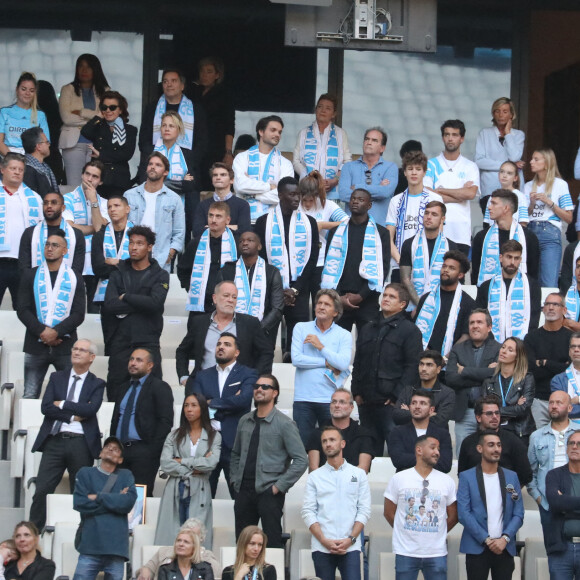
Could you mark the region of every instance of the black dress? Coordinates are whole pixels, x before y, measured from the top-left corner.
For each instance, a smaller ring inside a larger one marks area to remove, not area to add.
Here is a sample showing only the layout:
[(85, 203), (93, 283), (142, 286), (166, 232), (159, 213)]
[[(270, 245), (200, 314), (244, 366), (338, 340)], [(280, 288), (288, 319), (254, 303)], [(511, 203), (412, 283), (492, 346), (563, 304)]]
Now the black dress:
[(55, 564), (52, 560), (42, 557), (39, 551), (37, 550), (36, 556), (33, 562), (23, 570), (21, 575), (18, 570), (17, 561), (10, 562), (6, 567), (4, 573), (5, 580), (54, 580), (55, 574)]
[[(263, 574), (259, 574), (257, 577), (257, 580), (277, 580), (277, 575), (275, 567), (266, 563), (263, 568)], [(234, 580), (234, 565), (225, 567), (222, 573), (222, 580)], [(254, 568), (251, 568), (251, 572), (248, 578), (251, 579), (253, 578), (252, 573)]]

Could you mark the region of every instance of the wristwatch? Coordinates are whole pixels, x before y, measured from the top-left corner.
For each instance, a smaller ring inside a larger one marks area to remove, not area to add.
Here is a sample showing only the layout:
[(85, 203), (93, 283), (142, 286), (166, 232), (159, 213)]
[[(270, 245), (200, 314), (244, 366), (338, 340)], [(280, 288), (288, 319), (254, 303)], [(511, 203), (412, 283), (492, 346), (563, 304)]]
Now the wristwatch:
[(294, 296), (298, 296), (299, 295), (299, 291), (296, 288), (292, 287), (290, 289), (294, 294)]
[(356, 544), (356, 539), (358, 539), (354, 536), (349, 536), (349, 538), (354, 546), (355, 542)]
[(509, 535), (505, 534), (504, 533), (501, 537), (507, 542), (505, 543), (509, 543), (510, 542), (510, 538)]
[(97, 202), (91, 202), (91, 208), (95, 208), (95, 209), (99, 207), (99, 203)]

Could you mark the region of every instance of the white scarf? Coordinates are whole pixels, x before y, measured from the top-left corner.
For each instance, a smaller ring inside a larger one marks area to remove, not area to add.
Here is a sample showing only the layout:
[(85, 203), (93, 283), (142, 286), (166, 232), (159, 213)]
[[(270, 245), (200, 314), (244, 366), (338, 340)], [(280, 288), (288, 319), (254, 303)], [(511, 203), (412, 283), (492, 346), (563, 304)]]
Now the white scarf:
[(444, 255), (448, 251), (449, 247), (447, 239), (440, 232), (435, 242), (432, 255), (430, 260), (427, 240), (424, 229), (413, 238), (412, 245), (412, 282), (419, 298), (427, 292), (433, 291), (439, 283), (440, 279), (440, 272), (443, 262)]
[[(185, 131), (183, 135), (178, 138), (177, 143), (182, 147), (191, 150), (193, 149), (194, 121), (194, 107), (192, 101), (183, 95), (179, 105), (178, 112), (183, 122)], [(159, 99), (155, 112), (153, 126), (153, 144), (154, 146), (161, 137), (161, 123), (163, 114), (166, 112), (167, 103), (164, 94)]]
[(42, 263), (38, 268), (34, 279), (33, 286), (38, 320), (47, 326), (52, 328), (71, 315), (70, 313), (76, 289), (77, 279), (73, 270), (66, 265), (63, 261), (59, 269), (54, 288), (51, 283), (50, 272), (46, 262)]
[(242, 257), (236, 262), (235, 277), (235, 283), (238, 291), (238, 295), (236, 307), (236, 312), (247, 314), (254, 316), (260, 320), (264, 317), (265, 299), (267, 290), (266, 269), (266, 261), (259, 256), (254, 268), (254, 273), (251, 286), (250, 285), (247, 270)]
[[(31, 268), (38, 266), (44, 261), (44, 248), (47, 238), (47, 226), (44, 220), (36, 225), (33, 231), (31, 243)], [(76, 244), (76, 236), (73, 228), (63, 217), (59, 226), (66, 233), (67, 246), (68, 250), (63, 259), (68, 266), (72, 268)]]
[(495, 275), (490, 282), (488, 297), (488, 309), (492, 319), (492, 329), (495, 337), (501, 344), (507, 338), (514, 336), (523, 339), (528, 331), (530, 319), (530, 292), (528, 279), (526, 274), (518, 272), (515, 278), (511, 280), (509, 291), (506, 296), (506, 286), (501, 274)]
[(166, 157), (170, 165), (169, 175), (168, 173), (167, 179), (178, 181), (182, 181), (188, 173), (188, 167), (184, 156), (180, 147), (177, 142), (169, 149), (165, 146), (162, 139), (159, 139), (156, 143), (154, 150), (155, 151), (159, 152)]
[[(23, 183), (18, 191), (13, 194), (20, 197), (22, 201), (22, 209), (24, 222), (27, 227), (34, 226), (42, 220), (42, 205), (40, 196), (34, 192)], [(8, 195), (0, 181), (0, 251), (7, 251), (11, 250), (10, 245), (6, 238), (6, 221), (10, 216), (7, 215), (7, 209), (6, 198)]]

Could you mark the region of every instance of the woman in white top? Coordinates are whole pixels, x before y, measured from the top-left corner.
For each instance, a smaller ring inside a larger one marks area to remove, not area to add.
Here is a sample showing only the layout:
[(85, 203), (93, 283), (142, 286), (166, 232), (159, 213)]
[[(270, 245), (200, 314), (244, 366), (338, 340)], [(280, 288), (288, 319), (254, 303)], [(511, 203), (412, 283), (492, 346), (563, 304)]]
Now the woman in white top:
[(480, 131), (476, 143), (475, 162), (480, 170), (480, 204), (483, 214), (487, 205), (489, 195), (495, 190), (500, 188), (500, 183), (498, 179), (498, 172), (502, 163), (508, 160), (514, 162), (521, 171), (525, 164), (522, 160), (525, 139), (525, 135), (523, 131), (513, 128), (512, 125), (516, 118), (516, 112), (512, 100), (506, 97), (502, 97), (495, 100), (491, 108), (493, 127), (485, 128)]
[(561, 233), (562, 221), (568, 224), (572, 222), (573, 206), (567, 183), (560, 178), (555, 155), (551, 149), (535, 150), (530, 161), (530, 169), (535, 175), (533, 180), (525, 184), (524, 193), (528, 203), (529, 227), (537, 236), (540, 247), (540, 271), (539, 282), (542, 287), (557, 287), (562, 254), (562, 244)]
[(311, 280), (310, 290), (312, 298), (312, 304), (315, 305), (315, 296), (320, 288), (321, 278), (326, 252), (326, 240), (329, 230), (338, 226), (341, 221), (348, 217), (337, 203), (327, 198), (324, 177), (317, 171), (313, 171), (299, 182), (299, 191), (301, 196), (300, 209), (316, 220), (319, 232), (320, 247), (317, 265)]

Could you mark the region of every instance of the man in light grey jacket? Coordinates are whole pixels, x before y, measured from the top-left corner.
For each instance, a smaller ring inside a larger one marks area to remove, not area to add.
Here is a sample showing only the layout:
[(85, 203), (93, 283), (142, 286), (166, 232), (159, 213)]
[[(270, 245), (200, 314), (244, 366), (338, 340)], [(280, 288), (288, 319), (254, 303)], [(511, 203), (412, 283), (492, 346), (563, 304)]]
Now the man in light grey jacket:
[(308, 464), (307, 455), (295, 423), (275, 407), (280, 390), (278, 380), (272, 374), (262, 374), (254, 386), (254, 401), (256, 410), (245, 415), (240, 419), (231, 456), (230, 479), (236, 494), (234, 507), (236, 538), (247, 525), (257, 525), (260, 519), (270, 547), (283, 547), (281, 537), (282, 531), (281, 520), (286, 493), (298, 480), (306, 469)]

